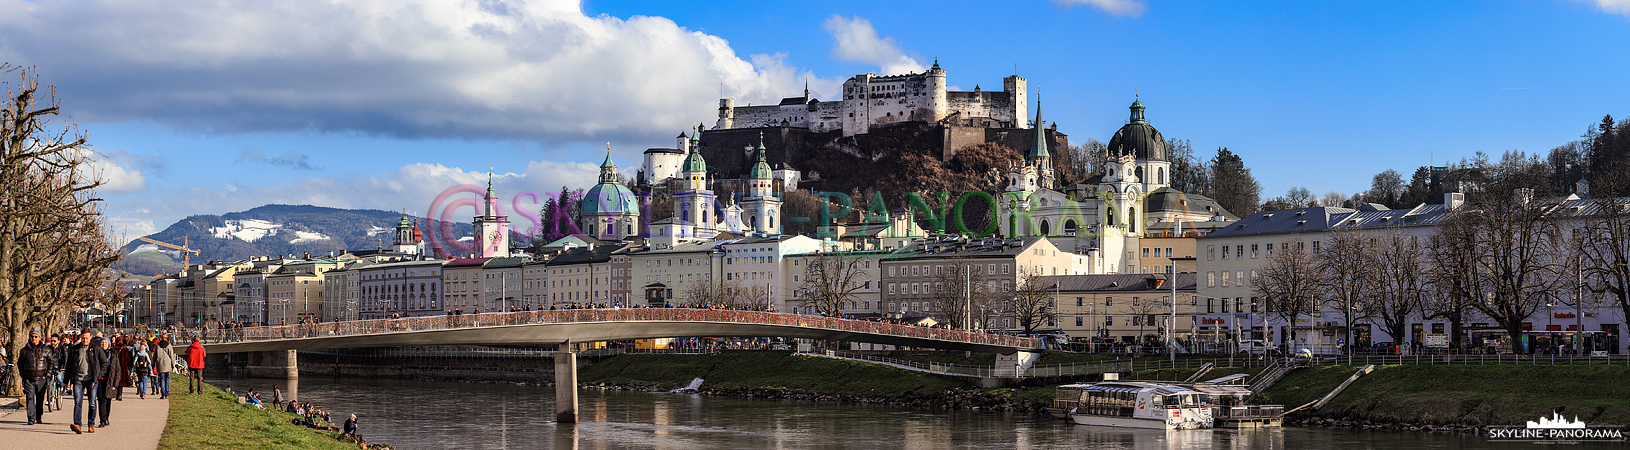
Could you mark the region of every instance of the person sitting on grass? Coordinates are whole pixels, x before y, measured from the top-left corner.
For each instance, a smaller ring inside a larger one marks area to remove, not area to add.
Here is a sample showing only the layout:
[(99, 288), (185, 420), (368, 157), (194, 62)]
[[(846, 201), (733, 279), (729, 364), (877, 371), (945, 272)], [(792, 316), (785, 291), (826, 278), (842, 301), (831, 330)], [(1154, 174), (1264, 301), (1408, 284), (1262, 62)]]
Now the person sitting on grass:
[(360, 436), (358, 433), (358, 417), (353, 412), (344, 423), (342, 436), (349, 436), (357, 438), (360, 440)]

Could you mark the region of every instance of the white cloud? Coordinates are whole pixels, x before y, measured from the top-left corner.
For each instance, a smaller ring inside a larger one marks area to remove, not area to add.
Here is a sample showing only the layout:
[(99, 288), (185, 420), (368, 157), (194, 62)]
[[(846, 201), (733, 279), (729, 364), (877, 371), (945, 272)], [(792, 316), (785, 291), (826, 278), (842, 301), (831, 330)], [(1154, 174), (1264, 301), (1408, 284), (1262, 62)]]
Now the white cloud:
[(266, 2), (91, 0), (76, 2), (0, 1), (0, 60), (39, 66), (42, 75), (56, 84), (80, 121), (152, 120), (186, 130), (213, 133), (298, 130), (349, 131), (396, 136), (560, 141), (601, 140), (614, 133), (625, 139), (666, 137), (694, 122), (712, 123), (721, 84), (727, 96), (763, 104), (800, 91), (809, 72), (790, 66), (779, 56), (738, 56), (724, 39), (688, 29), (662, 17), (587, 17), (576, 1), (510, 1), (364, 0), (291, 4)]
[(926, 67), (916, 59), (906, 54), (892, 37), (880, 37), (870, 21), (860, 17), (847, 18), (835, 15), (824, 22), (824, 27), (836, 40), (832, 55), (836, 58), (845, 61), (875, 64), (879, 66), (881, 75), (891, 75), (922, 71)]
[(1599, 10), (1605, 12), (1630, 16), (1630, 0), (1592, 0), (1596, 5)]
[(106, 153), (89, 153), (89, 165), (92, 177), (103, 182), (97, 192), (108, 193), (135, 192), (144, 191), (147, 187), (146, 177), (140, 169), (131, 169), (123, 166), (140, 164), (135, 156), (121, 150), (116, 150)]
[[(1072, 7), (1078, 5), (1087, 5), (1106, 13), (1117, 16), (1140, 17), (1148, 7), (1143, 1), (1137, 0), (1054, 0), (1054, 3), (1062, 7)], [(1597, 0), (1601, 1), (1613, 1), (1611, 0)]]

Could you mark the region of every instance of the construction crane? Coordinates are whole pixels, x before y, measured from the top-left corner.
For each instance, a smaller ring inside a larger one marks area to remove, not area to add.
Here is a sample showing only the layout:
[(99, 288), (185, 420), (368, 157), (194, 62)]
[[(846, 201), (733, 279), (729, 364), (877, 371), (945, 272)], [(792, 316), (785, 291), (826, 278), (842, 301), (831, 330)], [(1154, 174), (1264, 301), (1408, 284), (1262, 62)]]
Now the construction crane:
[(189, 248), (190, 243), (188, 239), (184, 237), (184, 242), (180, 246), (139, 236), (139, 240), (176, 250), (181, 251), (184, 259), (184, 269), (190, 266), (190, 254), (200, 254), (200, 251)]

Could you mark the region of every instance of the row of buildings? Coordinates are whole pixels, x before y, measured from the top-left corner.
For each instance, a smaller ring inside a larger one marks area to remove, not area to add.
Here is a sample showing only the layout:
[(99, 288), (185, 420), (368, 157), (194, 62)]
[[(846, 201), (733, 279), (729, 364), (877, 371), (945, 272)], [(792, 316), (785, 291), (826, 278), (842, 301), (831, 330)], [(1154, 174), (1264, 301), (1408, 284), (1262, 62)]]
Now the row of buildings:
[[(1318, 250), (1333, 232), (1374, 229), (1425, 240), (1464, 202), (1458, 193), (1448, 194), (1444, 203), (1397, 211), (1376, 204), (1357, 209), (1329, 207), (1268, 211), (1239, 219), (1209, 198), (1172, 189), (1164, 137), (1148, 121), (1140, 99), (1108, 145), (1107, 165), (1091, 178), (1067, 185), (1055, 177), (1038, 101), (1031, 148), (1007, 176), (994, 234), (982, 237), (925, 228), (912, 208), (895, 208), (884, 217), (853, 223), (833, 223), (822, 236), (784, 235), (781, 193), (797, 179), (770, 169), (761, 142), (739, 195), (714, 195), (712, 176), (693, 136), (661, 160), (663, 183), (674, 186), (672, 216), (646, 223), (634, 191), (621, 183), (609, 154), (602, 166), (599, 184), (587, 190), (574, 223), (583, 231), (525, 253), (511, 249), (507, 219), (487, 210), (475, 219), (474, 251), (457, 258), (432, 258), (416, 223), (405, 216), (397, 227), (394, 249), (261, 258), (195, 265), (132, 291), (128, 304), (133, 321), (151, 324), (284, 323), (388, 318), (594, 305), (636, 307), (707, 303), (797, 313), (816, 313), (808, 301), (806, 271), (813, 259), (842, 255), (856, 267), (852, 298), (837, 309), (846, 316), (932, 323), (974, 313), (966, 327), (1013, 330), (1021, 319), (1003, 304), (1019, 286), (1036, 277), (1053, 292), (1043, 331), (1118, 342), (1144, 342), (1151, 337), (1223, 344), (1251, 338), (1298, 347), (1430, 342), (1447, 333), (1447, 321), (1428, 312), (1420, 313), (1403, 336), (1389, 336), (1368, 318), (1347, 329), (1325, 303), (1288, 322), (1267, 312), (1253, 284), (1274, 253), (1293, 244)], [(1554, 304), (1532, 323), (1536, 334), (1591, 331), (1607, 339), (1612, 352), (1625, 349), (1617, 338), (1625, 317), (1614, 307), (1575, 310), (1565, 304), (1605, 304), (1574, 301)], [(1588, 216), (1590, 201), (1581, 193), (1547, 201)], [(955, 292), (985, 292), (984, 312), (975, 314), (971, 293), (959, 304)], [(1492, 329), (1489, 320), (1470, 317), (1471, 333)], [(962, 274), (961, 287), (951, 286), (946, 273)]]

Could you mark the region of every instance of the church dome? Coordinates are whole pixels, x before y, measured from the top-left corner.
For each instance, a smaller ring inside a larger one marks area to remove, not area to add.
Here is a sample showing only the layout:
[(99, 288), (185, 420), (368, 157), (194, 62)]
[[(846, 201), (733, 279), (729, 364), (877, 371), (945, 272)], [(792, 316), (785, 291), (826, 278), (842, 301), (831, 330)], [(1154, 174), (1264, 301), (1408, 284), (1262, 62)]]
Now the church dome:
[(1133, 159), (1144, 160), (1167, 160), (1167, 151), (1164, 136), (1144, 119), (1144, 105), (1136, 99), (1130, 108), (1131, 116), (1128, 123), (1115, 132), (1108, 145), (1111, 155), (1132, 155)]
[(593, 187), (586, 192), (581, 203), (580, 212), (584, 214), (607, 213), (617, 213), (631, 215), (639, 214), (638, 197), (628, 188), (619, 183), (601, 183)]
[(699, 151), (692, 151), (685, 160), (682, 166), (682, 172), (706, 172), (706, 164), (704, 159)]
[(770, 167), (766, 160), (765, 154), (766, 150), (761, 141), (757, 149), (757, 161), (752, 167), (749, 175), (750, 179), (772, 179), (772, 172)]

